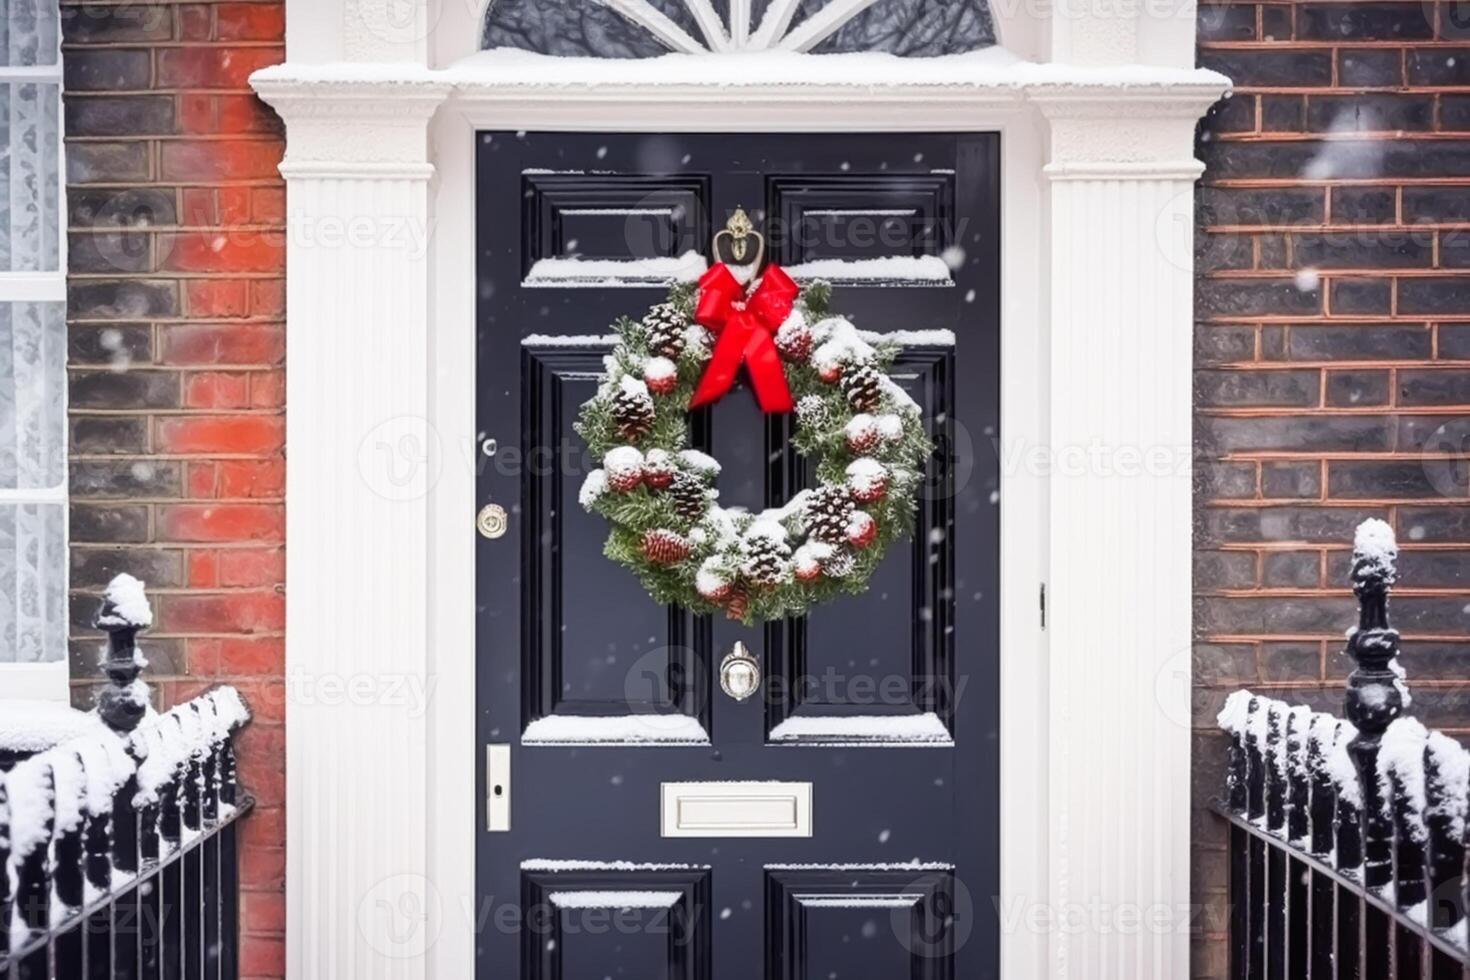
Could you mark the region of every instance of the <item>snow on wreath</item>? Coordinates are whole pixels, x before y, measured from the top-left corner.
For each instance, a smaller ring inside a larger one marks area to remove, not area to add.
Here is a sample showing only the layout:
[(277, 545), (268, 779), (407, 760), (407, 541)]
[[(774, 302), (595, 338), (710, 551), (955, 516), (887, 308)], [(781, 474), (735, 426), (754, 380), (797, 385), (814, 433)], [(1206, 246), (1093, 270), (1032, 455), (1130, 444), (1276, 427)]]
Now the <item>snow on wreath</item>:
[[(839, 595), (862, 593), (889, 545), (911, 531), (924, 462), (932, 450), (919, 407), (887, 373), (901, 347), (895, 339), (859, 332), (846, 318), (826, 315), (831, 286), (817, 281), (800, 290), (774, 266), (750, 290), (725, 283), (726, 292), (712, 299), (712, 269), (699, 286), (681, 283), (639, 320), (624, 318), (612, 325), (617, 337), (596, 395), (583, 404), (576, 428), (601, 466), (586, 476), (579, 503), (611, 524), (604, 554), (632, 570), (655, 600), (703, 613), (722, 612), (747, 624), (796, 615)], [(779, 507), (756, 513), (720, 506), (714, 485), (721, 468), (718, 460), (689, 446), (689, 411), (724, 394), (743, 361), (763, 409), (771, 413), (794, 409), (797, 424), (791, 444), (816, 462), (816, 484)], [(952, 343), (952, 336), (937, 330), (923, 339)], [(739, 348), (732, 363), (722, 352), (730, 345)], [(763, 363), (756, 349), (768, 347)]]

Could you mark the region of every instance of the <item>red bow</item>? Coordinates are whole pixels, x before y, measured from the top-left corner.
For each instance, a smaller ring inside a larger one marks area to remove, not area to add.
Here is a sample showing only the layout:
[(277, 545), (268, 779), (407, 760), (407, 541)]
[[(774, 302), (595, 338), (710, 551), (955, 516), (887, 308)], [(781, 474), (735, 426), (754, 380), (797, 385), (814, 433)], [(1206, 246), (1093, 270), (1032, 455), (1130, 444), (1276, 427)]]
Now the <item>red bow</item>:
[(724, 263), (716, 263), (701, 278), (694, 320), (719, 335), (710, 361), (690, 402), (692, 409), (718, 400), (733, 385), (740, 363), (745, 362), (758, 403), (765, 413), (783, 413), (793, 410), (793, 402), (772, 337), (790, 313), (800, 288), (778, 265), (767, 267), (757, 288), (747, 298), (745, 288)]

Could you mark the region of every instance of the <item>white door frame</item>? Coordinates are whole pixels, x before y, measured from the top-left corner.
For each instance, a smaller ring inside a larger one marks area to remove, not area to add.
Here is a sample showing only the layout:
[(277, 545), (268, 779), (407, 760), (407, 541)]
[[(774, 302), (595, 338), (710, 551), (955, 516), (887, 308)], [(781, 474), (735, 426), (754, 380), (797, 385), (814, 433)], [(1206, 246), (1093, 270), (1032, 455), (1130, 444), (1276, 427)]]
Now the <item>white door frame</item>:
[[(1190, 406), (1194, 120), (1225, 88), (1222, 77), (1182, 66), (1179, 38), (1141, 19), (1096, 32), (1110, 47), (1078, 56), (1078, 24), (1037, 28), (1089, 66), (949, 63), (887, 82), (801, 62), (792, 77), (742, 86), (735, 97), (702, 70), (640, 78), (647, 65), (606, 63), (605, 79), (572, 85), (479, 57), (432, 69), (458, 6), (438, 8), (439, 28), (362, 29), (382, 0), (291, 0), (287, 64), (256, 73), (254, 85), (287, 121), (288, 249), (287, 811), (288, 966), (293, 976), (465, 977), (473, 958), (475, 813), (474, 636), (475, 382), (474, 135), (477, 130), (688, 131), (999, 131), (1002, 143), (1001, 748), (1001, 889), (996, 900), (1005, 977), (1093, 977), (1103, 962), (1118, 976), (1169, 980), (1188, 975), (1189, 832)], [(412, 456), (416, 445), (430, 450), (422, 465), (385, 472), (382, 457)], [(1106, 67), (1121, 30), (1134, 60), (1154, 63)], [(1037, 604), (1043, 582), (1050, 598), (1045, 632)]]

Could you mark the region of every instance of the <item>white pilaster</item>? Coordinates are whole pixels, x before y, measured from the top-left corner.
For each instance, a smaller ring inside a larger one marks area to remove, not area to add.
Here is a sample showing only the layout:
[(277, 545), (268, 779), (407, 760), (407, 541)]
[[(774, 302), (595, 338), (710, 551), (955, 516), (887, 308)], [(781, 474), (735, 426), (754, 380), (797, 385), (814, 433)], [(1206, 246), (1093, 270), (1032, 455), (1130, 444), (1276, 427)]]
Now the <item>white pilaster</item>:
[(428, 402), (427, 122), (445, 90), (433, 84), (302, 86), (256, 77), (257, 90), (286, 120), (289, 146), (281, 170), (288, 182), (287, 475), (287, 827), (288, 975), (315, 978), (423, 978), (429, 909), (433, 897), (426, 866), (426, 696), (431, 691), (428, 672), (427, 497), (433, 464)]
[(1032, 93), (1049, 123), (1048, 195), (1050, 302), (1050, 445), (1048, 619), (1051, 784), (1049, 837), (1051, 930), (1049, 974), (1053, 978), (1127, 977), (1131, 980), (1175, 980), (1189, 975), (1191, 454), (1192, 278), (1193, 184), (1202, 169), (1192, 154), (1194, 122), (1220, 90), (1213, 86), (1120, 98), (1073, 88)]

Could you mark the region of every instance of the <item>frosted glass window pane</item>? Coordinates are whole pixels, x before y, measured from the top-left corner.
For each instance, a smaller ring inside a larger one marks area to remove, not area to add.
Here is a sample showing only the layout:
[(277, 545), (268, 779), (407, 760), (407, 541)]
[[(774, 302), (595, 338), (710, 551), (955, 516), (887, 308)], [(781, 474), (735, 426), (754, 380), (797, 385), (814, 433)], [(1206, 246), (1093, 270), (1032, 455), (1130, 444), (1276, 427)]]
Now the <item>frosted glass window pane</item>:
[(55, 488), (63, 484), (65, 465), (64, 423), (65, 303), (0, 302), (0, 488)]
[(0, 270), (21, 271), (58, 271), (61, 216), (59, 206), (60, 172), (59, 121), (60, 87), (55, 84), (28, 82), (0, 84), (0, 215)]
[(0, 662), (40, 663), (63, 659), (66, 649), (66, 562), (64, 530), (65, 521), (64, 504), (13, 504), (0, 506)]
[[(577, 0), (490, 0), (482, 30), (482, 48), (518, 48), (552, 55), (612, 58), (648, 58), (668, 53), (669, 47), (608, 4)], [(878, 51), (909, 57), (937, 56), (979, 49), (995, 44), (995, 34), (987, 0), (875, 0), (812, 49), (814, 54)], [(689, 8), (693, 0), (648, 0), (652, 7), (701, 44), (704, 36)], [(838, 0), (800, 0), (790, 23), (793, 28)], [(751, 0), (751, 35), (767, 9), (769, 0)], [(728, 0), (711, 0), (711, 7), (729, 30), (730, 7)], [(711, 67), (711, 71), (744, 70), (733, 65), (729, 68)]]
[(10, 66), (56, 65), (58, 54), (58, 36), (59, 4), (54, 0), (0, 0), (0, 30), (4, 35), (0, 50), (5, 59), (1, 64)]

